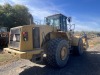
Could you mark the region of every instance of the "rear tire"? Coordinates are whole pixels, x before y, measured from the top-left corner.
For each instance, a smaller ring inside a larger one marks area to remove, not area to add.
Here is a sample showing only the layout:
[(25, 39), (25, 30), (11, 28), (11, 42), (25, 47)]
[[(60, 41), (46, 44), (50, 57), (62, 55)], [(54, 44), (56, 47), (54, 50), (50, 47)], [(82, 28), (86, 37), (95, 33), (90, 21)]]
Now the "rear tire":
[(58, 38), (56, 39), (51, 40), (47, 43), (46, 50), (45, 51), (47, 56), (46, 57), (47, 64), (54, 67), (60, 67), (60, 68), (65, 66), (68, 60), (69, 56), (69, 51), (68, 42), (65, 40)]

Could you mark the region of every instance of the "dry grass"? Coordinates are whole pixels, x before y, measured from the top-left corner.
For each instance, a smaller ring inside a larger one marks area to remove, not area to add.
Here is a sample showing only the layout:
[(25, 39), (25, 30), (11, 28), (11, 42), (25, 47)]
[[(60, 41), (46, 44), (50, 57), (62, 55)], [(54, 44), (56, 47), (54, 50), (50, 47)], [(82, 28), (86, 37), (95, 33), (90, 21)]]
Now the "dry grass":
[(17, 60), (19, 59), (8, 54), (6, 54), (2, 52), (0, 52), (0, 66), (14, 61)]
[(100, 37), (95, 37), (97, 38), (92, 38), (88, 40), (89, 46), (89, 47), (93, 47), (99, 44), (100, 44)]
[(0, 62), (3, 62), (8, 60), (12, 57), (8, 57), (8, 56), (4, 54), (0, 54)]

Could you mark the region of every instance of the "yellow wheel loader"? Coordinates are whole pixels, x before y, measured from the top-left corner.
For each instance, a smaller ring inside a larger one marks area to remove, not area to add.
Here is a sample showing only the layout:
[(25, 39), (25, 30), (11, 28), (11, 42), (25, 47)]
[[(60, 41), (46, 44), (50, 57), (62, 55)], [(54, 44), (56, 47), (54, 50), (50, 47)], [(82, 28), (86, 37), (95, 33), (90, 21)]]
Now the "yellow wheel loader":
[[(34, 61), (39, 61), (44, 59), (45, 57), (45, 61), (51, 66), (56, 67), (64, 67), (67, 63), (69, 56), (70, 53), (77, 54), (75, 55), (80, 55), (82, 54), (84, 50), (86, 50), (88, 46), (87, 45), (87, 39), (84, 35), (82, 36), (75, 36), (73, 30), (71, 28), (72, 24), (69, 22), (71, 22), (71, 18), (69, 17), (67, 17), (62, 14), (57, 14), (53, 15), (46, 17), (45, 22), (46, 20), (46, 24), (44, 25), (35, 25), (37, 24), (31, 25), (27, 25), (15, 27), (10, 29), (10, 33), (9, 46), (8, 48), (4, 48), (4, 52), (20, 58), (27, 59)], [(68, 25), (70, 26), (70, 30), (68, 30)]]

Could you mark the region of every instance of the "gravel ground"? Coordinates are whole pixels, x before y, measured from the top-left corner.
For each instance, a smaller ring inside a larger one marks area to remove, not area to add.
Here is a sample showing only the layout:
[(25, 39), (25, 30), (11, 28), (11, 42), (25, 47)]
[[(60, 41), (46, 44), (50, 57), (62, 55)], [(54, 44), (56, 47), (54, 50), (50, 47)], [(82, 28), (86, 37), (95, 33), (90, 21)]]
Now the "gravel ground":
[(82, 56), (72, 56), (71, 54), (69, 60), (67, 64), (64, 68), (60, 69), (51, 68), (44, 65), (41, 65), (33, 63), (27, 60), (24, 60), (22, 59), (8, 64), (0, 66), (0, 75), (100, 75), (100, 45), (96, 45), (96, 46), (90, 49), (89, 49), (85, 52), (84, 53)]

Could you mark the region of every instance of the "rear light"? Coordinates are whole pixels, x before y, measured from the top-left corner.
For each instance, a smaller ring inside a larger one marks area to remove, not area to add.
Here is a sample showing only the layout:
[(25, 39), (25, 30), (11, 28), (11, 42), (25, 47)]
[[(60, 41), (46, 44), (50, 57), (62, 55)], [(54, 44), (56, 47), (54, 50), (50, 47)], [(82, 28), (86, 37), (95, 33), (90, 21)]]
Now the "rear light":
[(22, 32), (23, 38), (24, 41), (28, 41), (28, 32)]

